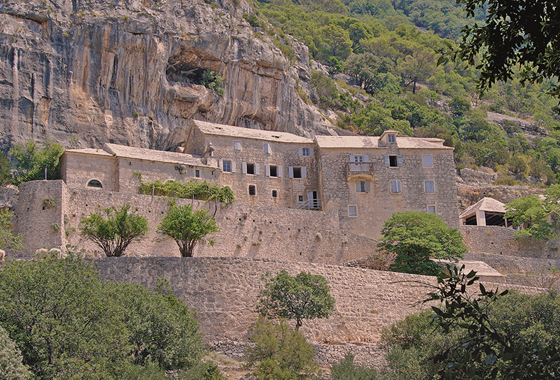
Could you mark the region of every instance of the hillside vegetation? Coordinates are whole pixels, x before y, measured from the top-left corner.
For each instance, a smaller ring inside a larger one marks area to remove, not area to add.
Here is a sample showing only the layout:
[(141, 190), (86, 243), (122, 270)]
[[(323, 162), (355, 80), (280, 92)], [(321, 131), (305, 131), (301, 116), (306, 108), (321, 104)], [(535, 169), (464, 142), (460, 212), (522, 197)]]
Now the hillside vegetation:
[(559, 116), (553, 110), (557, 101), (544, 93), (551, 83), (522, 86), (517, 72), (513, 81), (499, 84), (481, 97), (476, 90), (477, 70), (463, 63), (449, 62), (438, 66), (438, 50), (447, 45), (454, 46), (463, 26), (484, 20), (484, 12), (480, 11), (472, 18), (466, 19), (462, 7), (451, 0), (252, 0), (255, 14), (244, 16), (250, 23), (272, 37), (287, 57), (294, 57), (287, 34), (308, 45), (311, 58), (318, 62), (308, 83), (302, 83), (298, 91), (304, 100), (316, 104), (338, 127), (358, 133), (378, 135), (388, 128), (398, 130), (401, 135), (444, 138), (447, 145), (454, 146), (457, 166), (485, 166), (507, 175), (501, 181), (505, 184), (523, 181), (530, 175), (534, 181), (556, 183), (560, 174)]

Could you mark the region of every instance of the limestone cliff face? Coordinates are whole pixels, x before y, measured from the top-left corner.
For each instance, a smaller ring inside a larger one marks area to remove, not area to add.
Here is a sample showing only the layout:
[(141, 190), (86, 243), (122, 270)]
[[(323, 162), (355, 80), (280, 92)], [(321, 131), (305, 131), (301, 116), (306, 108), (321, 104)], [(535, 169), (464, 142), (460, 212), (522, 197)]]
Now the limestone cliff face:
[[(304, 135), (329, 133), (328, 123), (316, 109), (305, 104), (295, 90), (296, 83), (305, 88), (310, 72), (307, 49), (304, 45), (291, 42), (297, 58), (289, 62), (267, 36), (251, 27), (241, 16), (252, 11), (243, 0), (222, 0), (212, 6), (203, 1), (181, 0), (6, 0), (0, 7), (0, 148), (29, 139), (41, 140), (48, 136), (66, 144), (74, 136), (79, 137), (81, 146), (101, 146), (105, 141), (154, 148), (167, 148), (179, 143), (187, 131), (189, 119), (193, 118), (234, 125), (291, 132)], [(201, 77), (206, 70), (217, 72), (224, 78), (223, 96), (201, 85)]]

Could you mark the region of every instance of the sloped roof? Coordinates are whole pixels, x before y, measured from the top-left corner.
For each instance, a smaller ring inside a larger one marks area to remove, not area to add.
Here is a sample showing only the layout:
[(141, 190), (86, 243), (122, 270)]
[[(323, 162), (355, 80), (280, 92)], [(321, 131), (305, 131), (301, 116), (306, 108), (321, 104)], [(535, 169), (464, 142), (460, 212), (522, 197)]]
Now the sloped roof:
[(295, 143), (312, 144), (313, 140), (293, 134), (284, 132), (280, 132), (261, 130), (239, 127), (225, 125), (201, 121), (197, 120), (193, 120), (193, 123), (202, 133), (210, 135), (229, 136), (238, 138), (242, 138), (262, 140), (287, 143)]
[(479, 201), (475, 204), (467, 208), (460, 216), (460, 218), (464, 218), (469, 216), (473, 214), (477, 211), (484, 211), (500, 213), (505, 213), (506, 211), (504, 203), (489, 197), (484, 197)]
[[(317, 136), (316, 139), (319, 147), (325, 149), (355, 148), (366, 149), (371, 149), (376, 148), (385, 149), (385, 146), (379, 146), (380, 137), (376, 136)], [(424, 138), (402, 137), (396, 136), (396, 143), (398, 148), (407, 149), (435, 149), (452, 150), (455, 148), (442, 145), (445, 140), (433, 138)]]
[(201, 158), (189, 154), (183, 153), (164, 151), (126, 146), (114, 144), (106, 143), (103, 149), (117, 157), (151, 161), (178, 164), (183, 164), (202, 167), (208, 167), (208, 165), (202, 163)]
[(66, 148), (65, 153), (73, 153), (91, 155), (95, 155), (106, 156), (110, 157), (113, 156), (102, 149), (89, 148), (85, 148), (83, 149), (67, 149)]

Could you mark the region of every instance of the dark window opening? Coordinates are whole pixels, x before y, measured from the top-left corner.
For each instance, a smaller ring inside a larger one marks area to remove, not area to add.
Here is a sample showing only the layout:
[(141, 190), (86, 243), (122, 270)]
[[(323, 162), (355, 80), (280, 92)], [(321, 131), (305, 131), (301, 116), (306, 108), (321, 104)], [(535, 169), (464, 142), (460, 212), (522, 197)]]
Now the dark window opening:
[(199, 178), (200, 176), (200, 170), (196, 169), (195, 172), (195, 177)]
[(272, 196), (273, 198), (277, 198), (278, 196), (277, 190), (272, 190)]
[(90, 180), (87, 185), (88, 187), (101, 188), (102, 188), (102, 185), (100, 181), (96, 180)]
[(389, 134), (388, 137), (388, 142), (390, 143), (394, 143), (395, 141), (395, 135), (391, 134)]
[(293, 170), (293, 178), (302, 178), (302, 172), (301, 167), (294, 167)]
[(477, 219), (476, 214), (475, 214), (471, 216), (467, 218), (466, 217), (465, 223), (466, 221), (466, 225), (477, 225)]
[(272, 166), (271, 164), (270, 169), (270, 177), (277, 177), (278, 175), (278, 173), (277, 166)]
[(255, 173), (255, 164), (249, 164), (248, 162), (247, 167), (247, 174), (249, 174), (254, 175)]
[(249, 185), (249, 195), (251, 196), (255, 196), (256, 194), (256, 186), (254, 185)]
[(298, 202), (303, 202), (304, 200), (304, 199), (303, 195), (298, 195)]
[(398, 167), (398, 157), (396, 156), (389, 156), (389, 166), (392, 167)]

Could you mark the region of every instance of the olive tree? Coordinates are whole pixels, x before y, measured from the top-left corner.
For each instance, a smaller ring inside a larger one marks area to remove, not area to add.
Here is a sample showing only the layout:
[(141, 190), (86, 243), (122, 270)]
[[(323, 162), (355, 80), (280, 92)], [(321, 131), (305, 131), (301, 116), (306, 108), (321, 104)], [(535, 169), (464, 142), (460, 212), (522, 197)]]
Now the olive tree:
[(453, 260), (462, 258), (467, 249), (463, 242), (462, 235), (457, 229), (448, 227), (442, 219), (436, 215), (419, 212), (394, 213), (391, 218), (386, 221), (381, 232), (383, 236), (378, 244), (378, 248), (395, 256), (395, 262), (390, 266), (393, 271), (419, 274), (434, 275), (439, 273), (440, 268), (435, 262), (431, 261), (432, 258)]
[(208, 214), (208, 211), (203, 209), (195, 210), (189, 205), (179, 206), (172, 204), (167, 214), (163, 219), (157, 230), (160, 234), (166, 235), (174, 239), (178, 246), (182, 257), (192, 257), (194, 248), (199, 241), (209, 234), (220, 231), (220, 229), (217, 225), (214, 218)]
[(263, 278), (266, 282), (265, 287), (261, 290), (259, 299), (258, 308), (259, 313), (264, 316), (291, 319), (296, 319), (296, 331), (300, 328), (304, 319), (324, 318), (328, 318), (334, 309), (335, 300), (330, 294), (330, 289), (326, 280), (323, 276), (302, 272), (292, 278), (284, 269), (274, 277), (269, 273), (265, 274)]
[(118, 208), (112, 207), (103, 209), (101, 213), (93, 213), (87, 218), (82, 219), (80, 227), (82, 236), (92, 241), (101, 248), (107, 257), (122, 257), (129, 244), (144, 237), (148, 230), (148, 223), (146, 218), (130, 211), (131, 207), (128, 203)]

